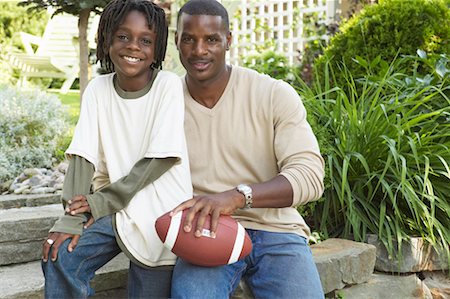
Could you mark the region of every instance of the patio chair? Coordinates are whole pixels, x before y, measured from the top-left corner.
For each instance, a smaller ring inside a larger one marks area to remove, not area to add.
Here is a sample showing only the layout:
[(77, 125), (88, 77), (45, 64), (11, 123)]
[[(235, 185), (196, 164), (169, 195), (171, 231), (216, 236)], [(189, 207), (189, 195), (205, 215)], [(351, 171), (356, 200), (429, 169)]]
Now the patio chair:
[[(78, 17), (68, 14), (59, 14), (54, 16), (49, 20), (42, 37), (38, 37), (24, 32), (20, 33), (25, 53), (8, 53), (8, 60), (13, 67), (17, 68), (20, 72), (19, 85), (26, 86), (28, 78), (34, 77), (43, 78), (58, 78), (65, 79), (60, 91), (60, 93), (67, 93), (75, 80), (79, 75), (79, 59), (78, 36)], [(95, 25), (91, 20), (89, 28), (96, 29)], [(95, 35), (88, 33), (90, 37)]]

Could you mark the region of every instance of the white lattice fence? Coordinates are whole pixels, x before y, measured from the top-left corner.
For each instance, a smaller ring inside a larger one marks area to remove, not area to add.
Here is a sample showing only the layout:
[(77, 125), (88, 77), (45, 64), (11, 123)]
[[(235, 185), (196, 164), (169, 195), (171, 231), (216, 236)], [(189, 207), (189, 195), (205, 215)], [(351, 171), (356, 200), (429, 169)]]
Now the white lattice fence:
[(239, 60), (246, 55), (259, 51), (263, 48), (271, 48), (276, 51), (285, 54), (288, 58), (291, 65), (298, 62), (299, 51), (304, 50), (304, 45), (308, 40), (320, 38), (327, 39), (327, 36), (311, 36), (304, 30), (307, 22), (327, 23), (335, 18), (339, 4), (339, 0), (301, 0), (297, 1), (289, 0), (255, 1), (230, 1), (222, 0), (221, 2), (227, 7), (230, 12), (230, 20), (233, 36), (233, 43), (228, 56), (229, 61), (233, 64), (239, 64)]

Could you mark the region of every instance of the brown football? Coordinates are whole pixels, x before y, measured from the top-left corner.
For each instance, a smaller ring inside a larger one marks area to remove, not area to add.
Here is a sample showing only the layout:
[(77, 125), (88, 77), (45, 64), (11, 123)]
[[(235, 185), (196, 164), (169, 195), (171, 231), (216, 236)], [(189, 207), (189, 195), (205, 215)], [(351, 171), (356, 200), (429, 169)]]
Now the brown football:
[[(168, 212), (157, 219), (155, 226), (157, 233), (159, 237), (166, 247), (179, 257), (186, 261), (196, 265), (210, 267), (224, 265), (233, 263), (247, 256), (252, 251), (252, 243), (250, 238), (242, 225), (240, 224), (230, 216), (220, 215), (215, 238), (210, 237), (210, 216), (207, 216), (202, 233), (202, 237), (195, 237), (193, 231), (186, 233), (182, 228), (187, 209), (171, 217)], [(194, 219), (193, 223), (197, 222), (198, 213)]]

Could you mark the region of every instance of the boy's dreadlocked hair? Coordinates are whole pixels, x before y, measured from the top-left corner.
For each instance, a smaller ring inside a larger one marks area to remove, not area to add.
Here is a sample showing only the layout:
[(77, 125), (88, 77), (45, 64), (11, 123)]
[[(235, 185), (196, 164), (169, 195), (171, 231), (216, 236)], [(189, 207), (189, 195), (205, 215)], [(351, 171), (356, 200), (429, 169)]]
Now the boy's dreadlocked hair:
[(149, 29), (154, 31), (157, 35), (155, 47), (155, 61), (151, 67), (155, 69), (161, 68), (165, 56), (167, 44), (168, 28), (166, 21), (164, 10), (151, 1), (149, 0), (112, 0), (105, 8), (100, 19), (97, 35), (97, 58), (100, 62), (102, 67), (108, 72), (114, 72), (114, 66), (109, 55), (109, 49), (112, 43), (113, 37), (119, 26), (123, 22), (126, 15), (130, 12), (135, 10), (141, 12), (147, 17), (147, 21), (149, 25)]

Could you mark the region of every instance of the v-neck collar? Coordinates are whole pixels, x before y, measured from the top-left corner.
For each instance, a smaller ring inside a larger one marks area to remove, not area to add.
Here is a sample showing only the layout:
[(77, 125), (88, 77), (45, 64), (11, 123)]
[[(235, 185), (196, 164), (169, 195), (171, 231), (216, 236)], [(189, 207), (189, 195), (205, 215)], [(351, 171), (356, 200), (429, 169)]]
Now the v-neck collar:
[(186, 74), (183, 81), (188, 95), (189, 95), (189, 101), (191, 101), (193, 106), (198, 110), (202, 112), (210, 115), (214, 114), (223, 106), (228, 94), (230, 91), (232, 85), (234, 84), (235, 72), (233, 71), (234, 67), (230, 65), (230, 74), (228, 82), (222, 94), (216, 104), (211, 108), (209, 108), (201, 104), (194, 99), (189, 92), (189, 91), (186, 80)]

